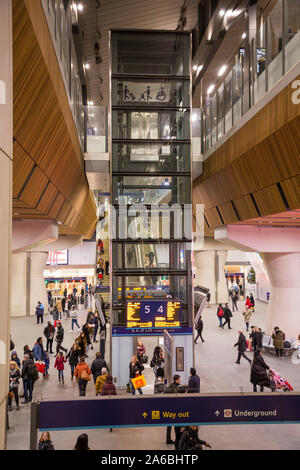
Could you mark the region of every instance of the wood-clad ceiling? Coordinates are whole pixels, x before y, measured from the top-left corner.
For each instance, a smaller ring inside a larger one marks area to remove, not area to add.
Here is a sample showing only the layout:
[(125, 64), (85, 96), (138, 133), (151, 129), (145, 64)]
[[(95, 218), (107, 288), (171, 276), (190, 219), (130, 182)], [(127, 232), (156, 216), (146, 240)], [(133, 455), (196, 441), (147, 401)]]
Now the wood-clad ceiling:
[(13, 0), (13, 37), (14, 97), (13, 196), (13, 217), (18, 218), (43, 218), (54, 219), (60, 222), (61, 232), (65, 229), (70, 233), (82, 235), (87, 238), (93, 235), (96, 222), (96, 207), (85, 176), (83, 157), (65, 89), (48, 28), (40, 2), (29, 0)]
[(208, 228), (215, 228), (225, 224), (238, 223), (246, 223), (268, 225), (272, 223), (276, 225), (300, 226), (299, 214), (300, 204), (300, 105), (292, 103), (292, 95), (293, 91), (291, 84), (283, 90), (239, 130), (205, 160), (203, 174), (195, 180), (193, 193), (194, 203), (205, 204), (205, 223)]

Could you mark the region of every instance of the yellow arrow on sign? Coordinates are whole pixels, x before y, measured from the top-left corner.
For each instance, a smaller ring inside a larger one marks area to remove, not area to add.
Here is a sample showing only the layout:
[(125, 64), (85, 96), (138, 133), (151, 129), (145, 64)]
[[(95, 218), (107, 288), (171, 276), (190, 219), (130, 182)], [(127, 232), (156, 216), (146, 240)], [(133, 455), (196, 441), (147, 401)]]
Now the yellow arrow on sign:
[(148, 415), (146, 412), (145, 412), (141, 415), (144, 417), (145, 420)]

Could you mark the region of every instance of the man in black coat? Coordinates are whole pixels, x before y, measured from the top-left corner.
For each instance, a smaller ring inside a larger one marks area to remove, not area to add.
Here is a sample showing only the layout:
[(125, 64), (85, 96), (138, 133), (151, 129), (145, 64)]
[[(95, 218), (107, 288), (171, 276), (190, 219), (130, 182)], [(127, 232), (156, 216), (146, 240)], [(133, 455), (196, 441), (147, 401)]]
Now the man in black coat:
[(202, 316), (200, 316), (196, 326), (197, 334), (197, 336), (194, 342), (196, 343), (194, 344), (197, 344), (197, 340), (200, 336), (202, 342), (204, 342), (204, 340), (202, 336), (203, 327), (203, 323)]
[(228, 303), (225, 304), (225, 305), (223, 317), (226, 321), (223, 323), (222, 328), (224, 328), (225, 324), (228, 324), (228, 329), (232, 329), (230, 325), (230, 318), (233, 316), (231, 311), (228, 306)]
[(102, 368), (106, 368), (109, 372), (109, 369), (105, 360), (103, 359), (101, 359), (101, 354), (102, 353), (98, 352), (96, 354), (96, 359), (92, 362), (91, 367), (91, 372), (93, 376), (94, 382), (95, 383), (96, 383), (97, 377), (101, 375), (102, 375)]
[(63, 341), (64, 337), (64, 330), (62, 326), (60, 321), (58, 321), (57, 324), (57, 331), (55, 341), (56, 339), (57, 345), (56, 349), (56, 353), (57, 355), (60, 349), (67, 353), (67, 349), (62, 346)]
[(210, 444), (205, 441), (199, 439), (198, 434), (198, 427), (196, 426), (189, 426), (185, 428), (184, 432), (183, 432), (178, 446), (179, 450), (192, 450), (197, 451), (202, 450), (202, 446), (205, 446), (211, 448)]
[(190, 377), (189, 379), (187, 392), (190, 393), (200, 393), (200, 377), (197, 375), (196, 370), (196, 369), (192, 367), (190, 370)]
[(263, 338), (263, 334), (260, 328), (259, 328), (255, 326), (254, 330), (255, 342), (255, 346), (254, 350), (261, 350), (263, 346), (262, 344)]
[(274, 382), (271, 382), (267, 374), (267, 372), (270, 368), (265, 362), (262, 356), (262, 351), (258, 350), (254, 352), (254, 357), (251, 369), (250, 381), (253, 385), (253, 392), (257, 392), (257, 385), (261, 386), (260, 387), (260, 391), (263, 392), (265, 386), (271, 388), (273, 391), (275, 388)]
[(247, 345), (246, 338), (241, 330), (239, 330), (239, 336), (238, 341), (234, 346), (234, 347), (238, 346), (238, 357), (236, 363), (239, 364), (240, 364), (241, 355), (244, 358), (249, 362), (250, 366), (252, 361), (244, 354), (247, 348)]
[(48, 321), (48, 323), (46, 327), (44, 329), (44, 335), (46, 338), (47, 339), (46, 352), (49, 352), (49, 348), (50, 350), (50, 354), (54, 354), (53, 353), (52, 349), (53, 339), (55, 335), (55, 329), (53, 325), (52, 325), (50, 321)]

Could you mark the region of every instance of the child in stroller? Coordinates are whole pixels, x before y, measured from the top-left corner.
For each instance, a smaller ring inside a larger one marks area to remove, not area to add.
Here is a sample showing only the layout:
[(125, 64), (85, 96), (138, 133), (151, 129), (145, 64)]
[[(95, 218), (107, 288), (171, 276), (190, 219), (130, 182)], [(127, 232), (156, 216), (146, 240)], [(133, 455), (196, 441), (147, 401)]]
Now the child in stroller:
[(269, 377), (270, 381), (274, 383), (276, 388), (276, 390), (291, 391), (293, 391), (294, 390), (287, 380), (282, 377), (272, 369), (270, 369), (269, 372)]

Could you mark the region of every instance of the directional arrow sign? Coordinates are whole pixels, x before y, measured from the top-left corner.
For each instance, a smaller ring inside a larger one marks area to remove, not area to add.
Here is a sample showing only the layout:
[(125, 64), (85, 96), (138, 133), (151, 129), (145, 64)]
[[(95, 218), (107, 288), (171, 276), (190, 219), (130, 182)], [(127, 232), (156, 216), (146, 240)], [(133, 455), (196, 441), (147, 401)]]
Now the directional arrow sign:
[(146, 412), (145, 412), (141, 415), (144, 417), (145, 420), (148, 415)]
[(221, 413), (217, 410), (215, 413), (216, 416), (219, 416), (220, 414)]

